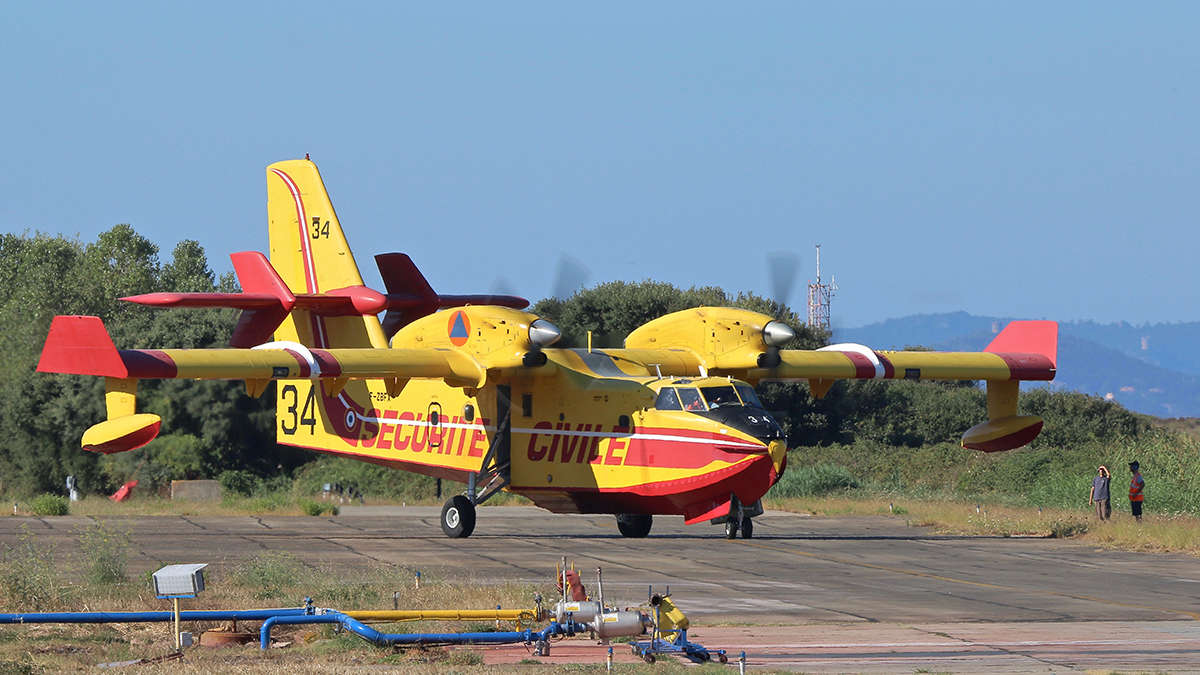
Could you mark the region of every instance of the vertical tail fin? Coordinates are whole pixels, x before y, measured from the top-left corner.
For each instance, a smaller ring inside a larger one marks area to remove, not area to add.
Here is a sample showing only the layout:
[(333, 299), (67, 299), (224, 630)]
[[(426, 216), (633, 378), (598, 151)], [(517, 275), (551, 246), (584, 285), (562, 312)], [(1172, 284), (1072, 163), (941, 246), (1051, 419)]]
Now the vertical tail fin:
[[(362, 278), (317, 168), (313, 162), (306, 159), (278, 162), (267, 167), (267, 180), (270, 256), (272, 265), (292, 292), (313, 294), (362, 285)], [(305, 310), (295, 309), (275, 333), (278, 340), (290, 340), (317, 347), (386, 347), (387, 343), (377, 317), (372, 315), (324, 317), (316, 316)]]

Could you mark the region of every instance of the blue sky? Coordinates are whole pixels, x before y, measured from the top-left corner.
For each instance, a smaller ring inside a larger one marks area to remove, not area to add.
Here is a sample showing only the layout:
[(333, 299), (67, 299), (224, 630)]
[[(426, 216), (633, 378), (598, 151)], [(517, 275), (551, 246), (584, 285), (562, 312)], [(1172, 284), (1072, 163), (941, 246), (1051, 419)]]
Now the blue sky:
[(853, 326), (905, 314), (963, 309), (978, 314), (1129, 322), (1200, 320), (1195, 215), (1199, 182), (1200, 5), (1185, 3), (799, 3), (449, 4), (157, 3), (26, 3), (8, 6), (0, 43), (5, 68), (0, 161), (0, 223), (6, 231), (40, 231), (90, 237), (125, 221), (169, 251), (183, 237), (200, 240), (217, 270), (228, 270), (230, 251), (266, 248), (264, 166), (308, 153), (317, 161), (369, 284), (380, 287), (370, 256), (383, 251), (407, 251), (442, 292), (487, 292), (499, 284), (534, 300), (550, 293), (560, 255), (585, 260), (591, 282), (646, 279), (768, 292), (768, 252), (795, 251), (804, 262), (792, 303), (802, 312), (802, 285), (812, 274), (813, 245), (822, 243), (824, 272), (837, 274), (834, 325)]

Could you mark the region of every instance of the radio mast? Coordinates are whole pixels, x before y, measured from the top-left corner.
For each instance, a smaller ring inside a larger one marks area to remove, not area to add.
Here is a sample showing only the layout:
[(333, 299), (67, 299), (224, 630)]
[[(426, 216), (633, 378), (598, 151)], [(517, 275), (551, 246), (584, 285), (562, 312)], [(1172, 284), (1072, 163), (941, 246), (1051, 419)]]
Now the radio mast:
[(830, 318), (831, 297), (838, 289), (835, 277), (831, 277), (830, 283), (826, 284), (822, 281), (820, 260), (821, 244), (816, 244), (816, 281), (808, 283), (807, 316), (807, 324), (814, 327), (818, 327), (827, 332), (831, 331)]

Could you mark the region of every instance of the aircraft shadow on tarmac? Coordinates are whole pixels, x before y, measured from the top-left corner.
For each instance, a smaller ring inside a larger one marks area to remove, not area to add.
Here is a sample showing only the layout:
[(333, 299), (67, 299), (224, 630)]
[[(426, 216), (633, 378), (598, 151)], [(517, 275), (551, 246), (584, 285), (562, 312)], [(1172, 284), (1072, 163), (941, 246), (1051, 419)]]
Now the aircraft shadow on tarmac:
[[(1014, 539), (1000, 535), (837, 535), (833, 534), (757, 535), (751, 541), (939, 541)], [(716, 533), (678, 534), (674, 533), (662, 534), (653, 534), (644, 538), (634, 538), (624, 537), (617, 533), (607, 534), (588, 533), (584, 534), (558, 533), (481, 533), (477, 531), (470, 539), (505, 539), (512, 538), (535, 539), (609, 539), (633, 542), (647, 540), (722, 540), (724, 536)], [(442, 539), (440, 536), (431, 535), (401, 538), (421, 538)]]

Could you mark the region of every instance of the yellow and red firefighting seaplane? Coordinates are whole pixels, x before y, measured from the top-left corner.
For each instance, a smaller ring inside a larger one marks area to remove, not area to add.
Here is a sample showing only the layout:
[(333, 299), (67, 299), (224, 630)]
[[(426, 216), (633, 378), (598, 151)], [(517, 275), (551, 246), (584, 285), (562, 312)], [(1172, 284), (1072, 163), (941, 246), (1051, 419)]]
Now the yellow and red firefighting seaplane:
[(38, 371), (106, 377), (107, 419), (84, 432), (83, 449), (105, 453), (133, 450), (151, 442), (160, 431), (160, 417), (135, 410), (138, 380), (151, 378), (244, 379), (248, 394), (259, 397), (276, 380), (277, 442), (465, 483), (467, 490), (444, 503), (440, 524), (448, 537), (468, 537), (475, 528), (476, 506), (502, 490), (518, 493), (551, 512), (614, 513), (622, 536), (645, 537), (655, 515), (684, 515), (686, 523), (725, 522), (727, 536), (750, 537), (761, 498), (785, 471), (787, 446), (781, 427), (756, 396), (754, 385), (765, 380), (808, 381), (814, 396), (823, 396), (837, 379), (913, 379), (986, 380), (988, 420), (964, 432), (962, 445), (985, 451), (1012, 449), (1032, 441), (1043, 427), (1041, 418), (1016, 414), (1020, 380), (1052, 380), (1056, 371), (1057, 323), (1045, 321), (1011, 323), (981, 352), (876, 351), (857, 344), (832, 345), (815, 351), (784, 349), (795, 331), (769, 316), (741, 309), (702, 306), (659, 317), (632, 331), (621, 349), (554, 349), (558, 327), (523, 310), (528, 302), (512, 296), (448, 296), (435, 293), (406, 254), (390, 253), (375, 256), (387, 292), (366, 288), (316, 166), (306, 159), (276, 163), (267, 168), (270, 259), (255, 251), (231, 256), (243, 293), (150, 293), (125, 300), (163, 307), (219, 306), (244, 310), (227, 349), (117, 349), (98, 317), (60, 316), (53, 319)]

